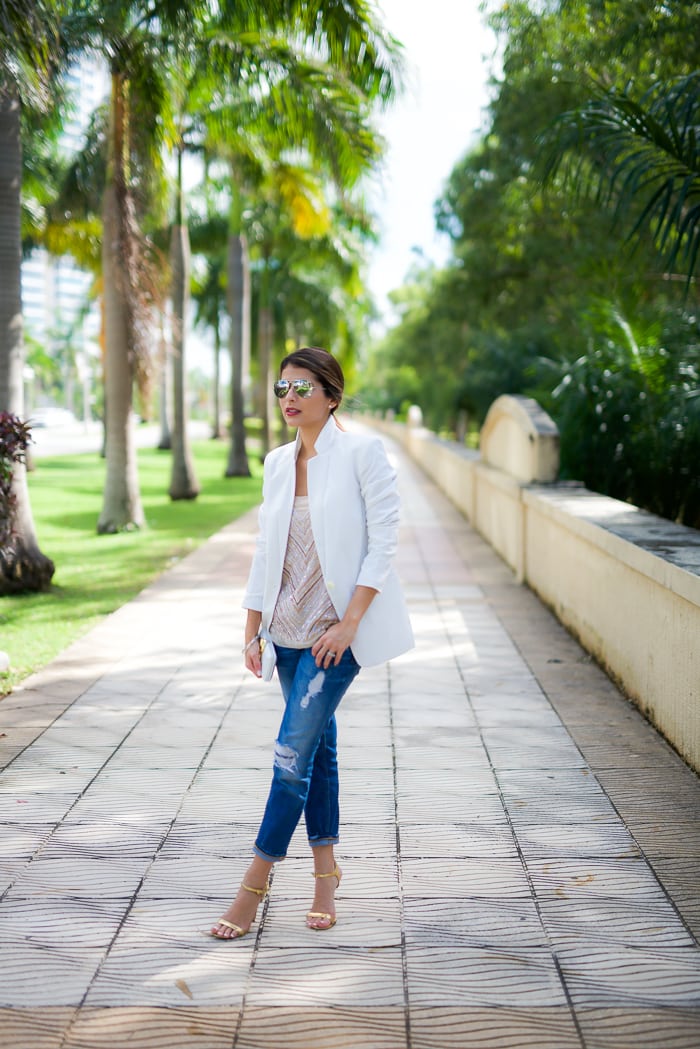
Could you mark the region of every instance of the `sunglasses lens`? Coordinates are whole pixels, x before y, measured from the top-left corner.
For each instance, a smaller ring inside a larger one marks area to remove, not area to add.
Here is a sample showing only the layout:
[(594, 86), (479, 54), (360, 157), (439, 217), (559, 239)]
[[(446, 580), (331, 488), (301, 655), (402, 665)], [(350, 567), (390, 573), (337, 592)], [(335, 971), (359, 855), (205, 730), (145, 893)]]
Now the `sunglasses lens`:
[(277, 398), (284, 398), (292, 387), (296, 394), (303, 398), (310, 396), (313, 390), (313, 385), (310, 381), (303, 379), (290, 380), (282, 379), (275, 382), (273, 386), (273, 390)]

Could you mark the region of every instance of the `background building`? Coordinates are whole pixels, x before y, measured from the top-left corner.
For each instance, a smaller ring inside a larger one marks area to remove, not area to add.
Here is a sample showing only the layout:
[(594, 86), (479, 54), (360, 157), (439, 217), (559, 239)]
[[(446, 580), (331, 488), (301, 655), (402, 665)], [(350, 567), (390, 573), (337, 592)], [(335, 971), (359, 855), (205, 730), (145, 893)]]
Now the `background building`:
[[(100, 327), (97, 304), (90, 301), (90, 289), (94, 279), (93, 275), (79, 268), (70, 256), (52, 257), (43, 249), (35, 249), (22, 265), (22, 294), (24, 329), (30, 351), (32, 343), (37, 344), (51, 357), (59, 357), (69, 343), (76, 363), (81, 383), (87, 380), (90, 369), (90, 360), (97, 354), (96, 337)], [(71, 106), (59, 143), (62, 150), (70, 156), (82, 147), (84, 135), (93, 112), (105, 97), (108, 87), (105, 69), (94, 60), (85, 59), (69, 71), (67, 77)], [(34, 372), (30, 366), (26, 369), (27, 385), (27, 414), (41, 407), (47, 396), (33, 387)], [(63, 406), (74, 410), (75, 377), (67, 374), (63, 390), (64, 400)], [(85, 401), (82, 415), (88, 407), (88, 397)]]

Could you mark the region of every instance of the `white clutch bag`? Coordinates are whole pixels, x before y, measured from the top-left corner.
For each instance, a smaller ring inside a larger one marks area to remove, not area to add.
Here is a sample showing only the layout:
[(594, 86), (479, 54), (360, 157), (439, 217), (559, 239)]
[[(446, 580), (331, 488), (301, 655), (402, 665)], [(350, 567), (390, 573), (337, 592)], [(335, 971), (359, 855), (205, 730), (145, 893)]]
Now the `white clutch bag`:
[(269, 682), (272, 678), (276, 664), (276, 651), (273, 643), (270, 639), (260, 638), (262, 679)]

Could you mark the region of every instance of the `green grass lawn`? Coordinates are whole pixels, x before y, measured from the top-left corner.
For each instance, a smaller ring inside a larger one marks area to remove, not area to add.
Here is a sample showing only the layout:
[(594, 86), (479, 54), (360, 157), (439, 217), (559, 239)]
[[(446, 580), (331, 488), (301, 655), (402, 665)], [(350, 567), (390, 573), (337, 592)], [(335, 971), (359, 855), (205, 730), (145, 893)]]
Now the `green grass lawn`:
[(56, 569), (51, 589), (45, 593), (0, 597), (0, 648), (10, 654), (11, 669), (0, 677), (0, 696), (55, 657), (57, 653), (139, 592), (159, 574), (260, 500), (262, 467), (251, 457), (252, 478), (224, 478), (228, 449), (226, 442), (196, 441), (192, 447), (195, 469), (202, 490), (196, 500), (172, 502), (167, 494), (170, 478), (170, 454), (153, 449), (138, 451), (139, 484), (148, 527), (143, 530), (98, 536), (95, 530), (101, 507), (106, 462), (94, 453), (38, 459), (29, 479), (30, 498), (40, 549), (55, 562)]

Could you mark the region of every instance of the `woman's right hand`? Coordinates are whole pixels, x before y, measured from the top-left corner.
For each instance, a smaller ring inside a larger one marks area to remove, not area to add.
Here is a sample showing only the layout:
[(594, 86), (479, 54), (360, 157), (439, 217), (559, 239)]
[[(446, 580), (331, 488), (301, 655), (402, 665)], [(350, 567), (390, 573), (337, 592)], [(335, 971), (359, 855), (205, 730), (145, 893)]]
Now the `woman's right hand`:
[(244, 650), (245, 664), (247, 669), (257, 677), (260, 678), (262, 675), (261, 656), (260, 639), (256, 636), (247, 644)]

